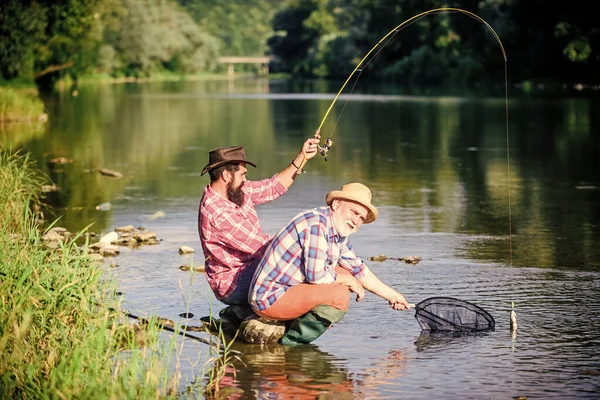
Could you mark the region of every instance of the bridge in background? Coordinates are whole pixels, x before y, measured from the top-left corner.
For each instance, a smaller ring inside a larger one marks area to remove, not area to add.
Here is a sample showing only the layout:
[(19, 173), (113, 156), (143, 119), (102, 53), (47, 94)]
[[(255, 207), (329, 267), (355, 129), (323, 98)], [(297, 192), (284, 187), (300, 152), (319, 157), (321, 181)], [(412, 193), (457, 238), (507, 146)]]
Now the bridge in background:
[(268, 75), (268, 65), (272, 58), (271, 56), (254, 57), (248, 56), (244, 56), (236, 57), (233, 56), (229, 57), (220, 57), (219, 62), (224, 64), (228, 64), (228, 75), (229, 79), (233, 79), (234, 75), (234, 64), (261, 64), (262, 66), (261, 71), (264, 76)]

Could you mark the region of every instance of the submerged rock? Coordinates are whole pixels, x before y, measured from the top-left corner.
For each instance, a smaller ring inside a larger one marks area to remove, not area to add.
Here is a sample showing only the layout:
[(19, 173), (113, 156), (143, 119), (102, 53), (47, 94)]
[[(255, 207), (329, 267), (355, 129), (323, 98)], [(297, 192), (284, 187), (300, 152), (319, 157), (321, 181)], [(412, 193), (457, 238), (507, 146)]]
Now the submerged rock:
[(97, 170), (100, 174), (105, 176), (112, 177), (119, 179), (123, 177), (122, 173), (112, 170), (104, 168), (99, 168), (101, 169), (97, 169)]
[(190, 271), (192, 268), (195, 272), (199, 272), (204, 273), (205, 271), (205, 267), (203, 266), (192, 267), (188, 265), (181, 265), (179, 268), (180, 270), (185, 271)]
[(369, 261), (382, 262), (388, 260), (395, 260), (404, 262), (408, 264), (418, 264), (422, 259), (421, 257), (417, 256), (409, 256), (400, 258), (396, 257), (388, 257), (382, 254), (382, 255), (373, 256), (368, 258)]
[(175, 323), (171, 320), (166, 318), (158, 317), (152, 317), (150, 318), (142, 318), (140, 319), (140, 323), (144, 325), (148, 325), (152, 323), (156, 324), (159, 328), (163, 328), (165, 326), (171, 327), (175, 327)]
[(189, 246), (183, 245), (179, 248), (179, 254), (186, 254), (195, 253), (195, 250)]

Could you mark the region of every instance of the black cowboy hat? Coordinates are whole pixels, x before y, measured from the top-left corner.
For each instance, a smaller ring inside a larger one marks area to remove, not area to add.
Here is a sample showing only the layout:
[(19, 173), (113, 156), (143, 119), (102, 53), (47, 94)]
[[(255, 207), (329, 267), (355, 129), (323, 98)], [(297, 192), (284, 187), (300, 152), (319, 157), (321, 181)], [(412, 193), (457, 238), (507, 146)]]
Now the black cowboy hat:
[(202, 176), (209, 171), (216, 168), (226, 164), (237, 163), (243, 163), (252, 165), (253, 167), (257, 166), (253, 163), (246, 160), (245, 152), (243, 146), (233, 146), (231, 147), (226, 147), (218, 148), (214, 149), (209, 152), (209, 162), (204, 168), (201, 173)]

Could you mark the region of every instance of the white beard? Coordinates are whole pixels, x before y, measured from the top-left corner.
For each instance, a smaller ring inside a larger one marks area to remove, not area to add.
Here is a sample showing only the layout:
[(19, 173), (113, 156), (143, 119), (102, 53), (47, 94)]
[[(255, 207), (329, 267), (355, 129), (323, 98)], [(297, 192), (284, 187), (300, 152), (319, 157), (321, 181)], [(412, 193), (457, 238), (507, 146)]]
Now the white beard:
[(334, 215), (333, 218), (333, 224), (335, 229), (339, 236), (343, 237), (347, 237), (356, 232), (357, 228), (356, 227), (353, 229), (348, 226), (345, 221), (340, 221), (339, 218)]

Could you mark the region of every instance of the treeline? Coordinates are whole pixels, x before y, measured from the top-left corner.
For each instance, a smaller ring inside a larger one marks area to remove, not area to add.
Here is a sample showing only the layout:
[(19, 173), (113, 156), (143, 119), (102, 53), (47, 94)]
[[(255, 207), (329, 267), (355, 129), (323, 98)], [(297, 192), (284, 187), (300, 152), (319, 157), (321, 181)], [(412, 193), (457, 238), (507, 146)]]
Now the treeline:
[[(428, 10), (444, 7), (464, 9), (484, 19), (500, 37), (508, 57), (509, 77), (518, 82), (535, 80), (559, 83), (600, 83), (600, 29), (587, 2), (554, 0), (458, 0), (441, 2), (433, 0), (295, 0), (274, 17), (273, 28), (276, 33), (268, 42), (270, 50), (277, 60), (275, 68), (301, 75), (344, 78), (379, 40), (394, 28), (413, 17)], [(446, 12), (422, 17), (394, 34), (374, 60), (376, 67), (363, 70), (371, 76), (424, 85), (435, 85), (450, 82), (468, 85), (504, 76), (504, 64), (501, 49), (491, 32), (483, 23), (462, 13)]]
[[(579, 0), (458, 0), (442, 2), (430, 0), (119, 0), (3, 0), (0, 10), (0, 79), (4, 81), (36, 81), (40, 87), (48, 86), (61, 77), (68, 76), (74, 79), (86, 73), (104, 73), (113, 76), (147, 76), (164, 71), (182, 74), (217, 70), (220, 55), (274, 55), (271, 70), (306, 77), (345, 78), (368, 51), (393, 28), (425, 11), (442, 7), (464, 9), (484, 19), (500, 37), (508, 58), (509, 78), (515, 81), (539, 81), (557, 83), (599, 83), (600, 50), (600, 29), (594, 21), (589, 3)], [(415, 19), (393, 35), (362, 75), (422, 85), (437, 85), (449, 82), (468, 85), (505, 76), (501, 48), (488, 28), (481, 22), (463, 13), (445, 12)]]
[(0, 4), (0, 82), (36, 82), (41, 88), (50, 87), (60, 78), (69, 77), (74, 80), (88, 73), (108, 74), (115, 77), (126, 76), (143, 77), (166, 71), (182, 74), (216, 70), (219, 55), (263, 55), (267, 50), (266, 40), (271, 32), (271, 19), (282, 3), (277, 0), (248, 0), (240, 1), (194, 0), (66, 0), (3, 0)]

